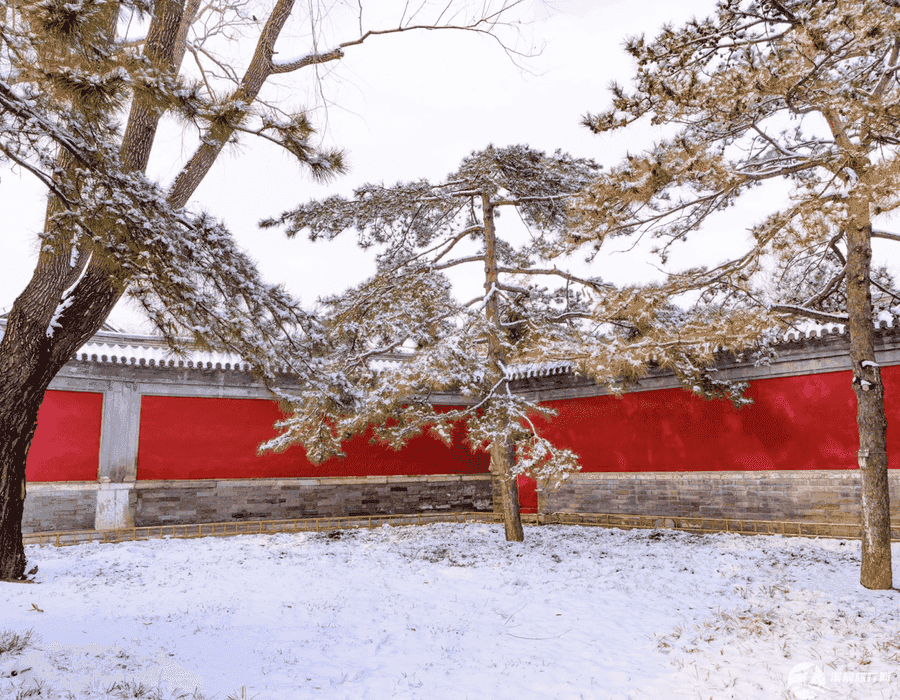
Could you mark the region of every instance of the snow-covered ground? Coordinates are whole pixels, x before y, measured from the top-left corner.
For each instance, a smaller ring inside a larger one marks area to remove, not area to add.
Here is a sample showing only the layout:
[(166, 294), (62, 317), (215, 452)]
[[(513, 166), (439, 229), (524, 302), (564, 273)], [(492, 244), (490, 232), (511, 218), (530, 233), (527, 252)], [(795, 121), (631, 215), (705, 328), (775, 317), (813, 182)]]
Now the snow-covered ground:
[(619, 698), (900, 698), (900, 592), (871, 592), (859, 587), (859, 542), (552, 526), (526, 528), (526, 544), (505, 543), (499, 525), (438, 525), (340, 532), (28, 548), (29, 565), (39, 564), (38, 585), (0, 583), (0, 641), (33, 628), (36, 639), (25, 651), (0, 653), (0, 698), (14, 698), (42, 682), (42, 697), (106, 698), (114, 683), (130, 682), (131, 698), (141, 694), (140, 684), (167, 699), (180, 689), (222, 699), (230, 696), (274, 700), (301, 698), (544, 699)]

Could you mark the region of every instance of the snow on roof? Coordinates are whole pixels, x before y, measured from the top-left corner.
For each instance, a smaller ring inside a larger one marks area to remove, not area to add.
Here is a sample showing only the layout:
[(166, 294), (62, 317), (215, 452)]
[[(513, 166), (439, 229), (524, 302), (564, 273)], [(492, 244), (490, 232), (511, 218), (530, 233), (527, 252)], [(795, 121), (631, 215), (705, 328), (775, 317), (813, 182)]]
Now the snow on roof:
[(190, 351), (186, 356), (179, 357), (171, 350), (165, 347), (127, 343), (123, 344), (88, 342), (78, 350), (71, 360), (75, 361), (158, 367), (178, 368), (219, 369), (241, 371), (249, 371), (250, 365), (242, 360), (238, 355), (213, 352)]
[[(251, 366), (236, 354), (190, 350), (183, 356), (178, 356), (166, 344), (161, 336), (130, 334), (104, 323), (104, 327), (74, 354), (71, 360), (77, 362), (88, 362), (169, 368), (221, 369), (239, 371), (249, 371)], [(0, 315), (0, 339), (5, 329), (6, 319)]]
[[(794, 329), (786, 332), (776, 342), (783, 343), (799, 342), (808, 339), (823, 338), (830, 335), (844, 335), (848, 332), (846, 324), (830, 323), (822, 324), (811, 321), (804, 321), (796, 324)], [(900, 329), (900, 318), (886, 311), (880, 311), (873, 323), (875, 329)]]
[[(169, 368), (189, 368), (237, 371), (250, 371), (250, 365), (239, 356), (234, 354), (194, 350), (181, 357), (177, 355), (157, 336), (144, 336), (117, 332), (104, 328), (76, 352), (72, 360), (78, 362), (88, 362)], [(811, 321), (797, 323), (794, 329), (786, 332), (775, 341), (778, 345), (847, 334), (847, 325), (834, 323), (821, 324)], [(506, 379), (511, 380), (546, 377), (571, 373), (573, 366), (571, 362), (559, 361), (516, 364), (506, 367)], [(372, 365), (375, 370), (396, 366), (411, 357), (411, 353), (395, 353), (381, 357), (373, 358)], [(900, 330), (900, 317), (883, 310), (876, 318), (874, 324), (877, 329), (887, 329)], [(5, 326), (5, 319), (0, 316), (0, 338)]]
[(508, 366), (506, 369), (506, 379), (511, 380), (523, 379), (537, 377), (545, 377), (555, 375), (571, 373), (572, 367), (572, 362), (546, 362), (544, 363), (527, 363)]

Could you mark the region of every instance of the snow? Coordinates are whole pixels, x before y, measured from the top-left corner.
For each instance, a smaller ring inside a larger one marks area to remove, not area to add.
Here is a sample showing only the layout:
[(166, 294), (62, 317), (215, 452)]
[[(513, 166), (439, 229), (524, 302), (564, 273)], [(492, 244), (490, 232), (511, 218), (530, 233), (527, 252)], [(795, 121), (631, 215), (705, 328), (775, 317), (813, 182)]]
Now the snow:
[(900, 689), (895, 659), (900, 646), (898, 591), (867, 591), (858, 584), (860, 545), (852, 541), (556, 526), (527, 527), (525, 544), (504, 542), (500, 525), (438, 525), (332, 532), (27, 548), (29, 566), (39, 564), (38, 585), (0, 583), (1, 631), (34, 631), (42, 640), (20, 653), (0, 654), (0, 698), (43, 680), (51, 689), (86, 693), (119, 680), (135, 680), (171, 693), (178, 688), (224, 699), (229, 693), (265, 700), (317, 698), (515, 698), (519, 700), (554, 698), (892, 698)]
[(248, 371), (251, 366), (235, 354), (216, 352), (192, 351), (185, 357), (178, 357), (167, 347), (129, 343), (124, 341), (120, 344), (116, 343), (88, 342), (79, 349), (73, 358), (75, 361), (149, 365), (164, 368), (175, 368), (192, 367), (212, 369), (223, 369), (239, 371)]
[(48, 338), (52, 338), (56, 328), (62, 327), (59, 320), (64, 311), (71, 305), (72, 301), (71, 297), (64, 296), (63, 298), (57, 306), (46, 330), (46, 335)]
[(538, 362), (534, 363), (518, 363), (505, 368), (504, 372), (507, 379), (521, 379), (535, 377), (544, 377), (553, 375), (571, 373), (573, 366), (572, 362)]

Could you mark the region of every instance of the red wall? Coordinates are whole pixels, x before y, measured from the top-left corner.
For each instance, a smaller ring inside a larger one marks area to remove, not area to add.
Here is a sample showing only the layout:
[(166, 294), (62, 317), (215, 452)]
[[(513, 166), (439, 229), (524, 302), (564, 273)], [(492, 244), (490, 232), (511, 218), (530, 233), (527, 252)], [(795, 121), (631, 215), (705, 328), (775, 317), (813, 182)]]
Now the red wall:
[[(621, 399), (609, 396), (550, 402), (559, 414), (541, 426), (540, 432), (557, 445), (571, 448), (581, 456), (583, 471), (660, 471), (845, 469), (857, 467), (858, 436), (856, 427), (855, 398), (850, 385), (850, 371), (752, 381), (747, 393), (755, 402), (737, 411), (726, 401), (708, 401), (677, 389), (625, 394)], [(888, 433), (889, 467), (900, 468), (900, 453), (892, 447), (900, 442), (900, 367), (887, 367), (883, 369), (889, 426)]]
[(517, 480), (517, 487), (521, 513), (536, 513), (538, 506), (538, 498), (535, 479), (525, 476), (519, 476)]
[(402, 451), (395, 451), (380, 445), (370, 445), (367, 437), (358, 437), (343, 445), (347, 457), (313, 465), (307, 460), (302, 447), (293, 447), (282, 453), (257, 456), (256, 451), (260, 444), (275, 436), (273, 424), (283, 416), (276, 402), (264, 400), (225, 399), (143, 396), (141, 406), (140, 431), (137, 478), (141, 480), (159, 479), (308, 477), (466, 473), (487, 473), (489, 456), (484, 453), (473, 454), (463, 443), (461, 428), (451, 449), (427, 435), (412, 439)]
[(102, 418), (103, 393), (56, 391), (47, 391), (38, 413), (38, 424), (26, 462), (26, 480), (30, 482), (63, 481), (96, 481), (98, 476), (100, 439)]
[[(857, 437), (854, 400), (849, 371), (753, 381), (748, 393), (755, 403), (738, 411), (725, 401), (705, 401), (679, 389), (624, 394), (621, 399), (608, 396), (550, 402), (560, 413), (553, 420), (538, 422), (540, 432), (558, 445), (578, 452), (585, 471), (674, 471), (856, 468)], [(461, 430), (451, 449), (427, 436), (420, 436), (398, 453), (359, 437), (346, 444), (347, 457), (312, 466), (299, 446), (280, 454), (256, 455), (256, 447), (276, 434), (272, 424), (282, 416), (276, 404), (266, 400), (217, 399), (145, 396), (142, 401), (138, 465), (138, 479), (228, 478), (476, 473), (488, 472), (488, 454), (472, 454), (462, 441)], [(37, 430), (28, 458), (26, 474), (29, 481), (94, 481), (97, 477), (103, 398), (101, 393), (48, 391), (39, 413)], [(900, 468), (900, 451), (893, 448), (900, 443), (900, 368), (883, 367), (888, 419), (889, 467)], [(521, 504), (526, 513), (537, 506), (533, 480), (522, 478), (519, 483)]]

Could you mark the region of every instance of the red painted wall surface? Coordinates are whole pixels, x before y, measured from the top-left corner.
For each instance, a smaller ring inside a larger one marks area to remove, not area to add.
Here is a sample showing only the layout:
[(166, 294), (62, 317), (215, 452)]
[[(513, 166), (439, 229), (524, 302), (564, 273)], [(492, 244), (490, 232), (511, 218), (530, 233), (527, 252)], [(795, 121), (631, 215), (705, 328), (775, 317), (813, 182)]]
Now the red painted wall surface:
[(345, 444), (346, 457), (314, 465), (307, 460), (302, 447), (293, 447), (282, 453), (257, 456), (256, 447), (276, 434), (273, 424), (282, 417), (279, 407), (273, 401), (230, 399), (143, 396), (141, 405), (140, 432), (137, 476), (139, 480), (164, 479), (255, 478), (487, 473), (489, 458), (486, 453), (473, 454), (462, 442), (462, 431), (458, 430), (453, 447), (447, 448), (439, 441), (426, 435), (411, 440), (403, 450), (395, 451), (380, 445), (371, 445), (366, 437), (358, 437)]
[(538, 503), (538, 498), (535, 479), (525, 476), (519, 476), (517, 480), (517, 487), (521, 513), (537, 513)]
[(56, 391), (47, 391), (38, 413), (38, 424), (26, 462), (26, 480), (30, 482), (63, 481), (96, 481), (98, 476), (100, 439), (102, 419), (103, 393)]
[[(736, 411), (727, 401), (708, 401), (677, 389), (625, 394), (621, 399), (609, 396), (550, 402), (559, 414), (541, 426), (541, 433), (557, 445), (569, 448), (580, 454), (584, 471), (626, 472), (631, 471), (682, 471), (836, 469), (857, 468), (858, 440), (855, 399), (850, 384), (851, 372), (839, 372), (753, 381), (747, 393), (755, 403)], [(889, 427), (888, 436), (889, 467), (900, 468), (900, 367), (884, 367), (883, 371)]]

